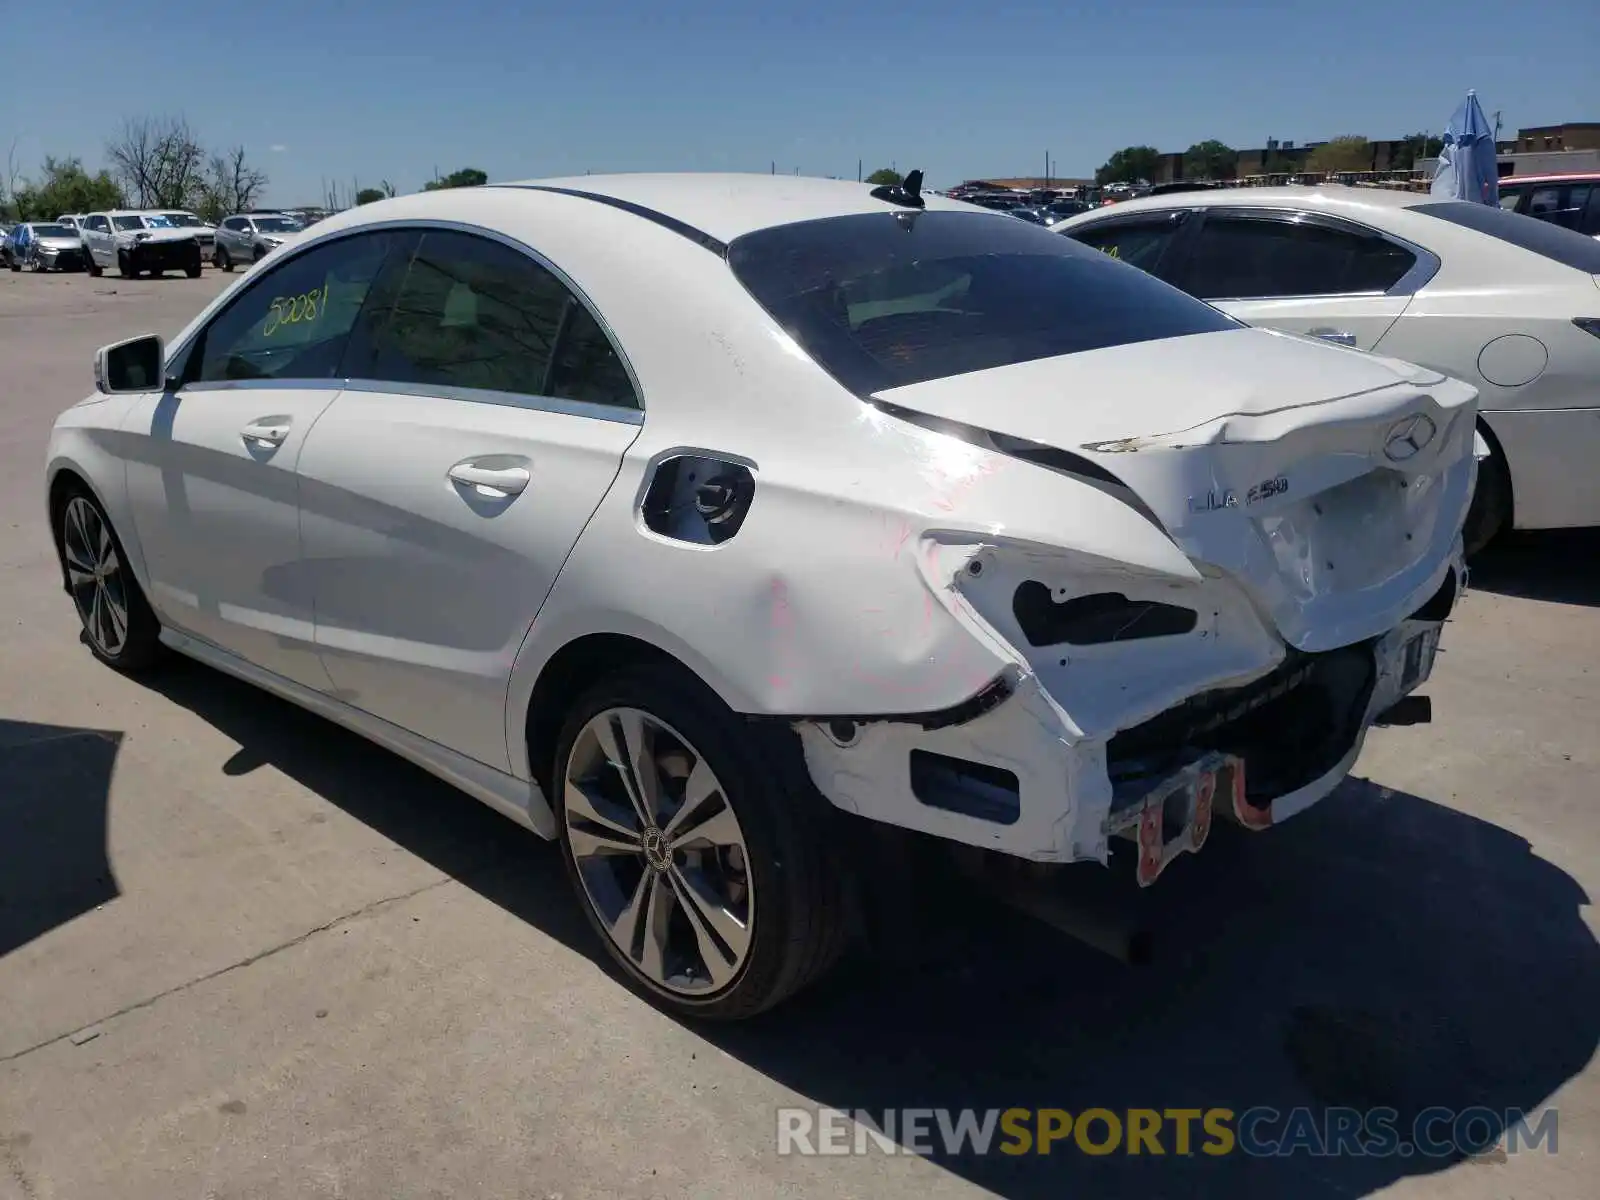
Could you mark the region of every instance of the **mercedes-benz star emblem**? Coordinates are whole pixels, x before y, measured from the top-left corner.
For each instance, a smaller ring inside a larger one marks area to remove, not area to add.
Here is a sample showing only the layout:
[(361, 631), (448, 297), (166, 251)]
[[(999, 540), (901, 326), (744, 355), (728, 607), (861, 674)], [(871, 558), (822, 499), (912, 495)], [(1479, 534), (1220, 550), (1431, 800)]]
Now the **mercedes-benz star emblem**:
[(642, 847), (648, 866), (659, 872), (664, 872), (671, 866), (671, 856), (665, 835), (660, 829), (652, 826), (644, 830), (642, 838)]
[(1427, 415), (1418, 413), (1403, 419), (1392, 426), (1386, 435), (1383, 447), (1385, 455), (1392, 461), (1403, 462), (1414, 457), (1430, 444), (1436, 433), (1436, 425)]

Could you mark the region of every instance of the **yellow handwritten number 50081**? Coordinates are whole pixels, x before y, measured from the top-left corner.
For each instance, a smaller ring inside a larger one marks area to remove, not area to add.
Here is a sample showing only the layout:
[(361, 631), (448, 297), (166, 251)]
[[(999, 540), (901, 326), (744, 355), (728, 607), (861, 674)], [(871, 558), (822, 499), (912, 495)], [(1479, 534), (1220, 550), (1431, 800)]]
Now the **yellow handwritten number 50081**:
[(282, 326), (316, 321), (327, 309), (328, 286), (325, 282), (325, 287), (290, 297), (281, 297), (272, 299), (262, 336), (270, 336)]

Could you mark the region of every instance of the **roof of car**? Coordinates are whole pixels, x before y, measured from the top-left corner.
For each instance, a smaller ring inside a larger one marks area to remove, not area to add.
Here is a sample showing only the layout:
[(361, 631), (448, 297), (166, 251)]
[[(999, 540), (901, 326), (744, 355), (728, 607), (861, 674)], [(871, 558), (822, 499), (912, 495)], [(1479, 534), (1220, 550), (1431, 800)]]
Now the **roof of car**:
[(1432, 194), (1339, 185), (1315, 186), (1237, 187), (1142, 197), (1092, 211), (1099, 217), (1143, 211), (1216, 206), (1246, 207), (1307, 206), (1332, 209), (1344, 208), (1391, 209), (1409, 208), (1437, 200)]
[(1528, 175), (1520, 175), (1503, 178), (1499, 181), (1501, 187), (1517, 184), (1530, 183), (1579, 182), (1600, 181), (1600, 172), (1569, 172), (1563, 173)]
[[(682, 223), (724, 242), (757, 229), (818, 218), (894, 210), (893, 206), (870, 195), (872, 188), (864, 183), (793, 176), (700, 173), (642, 174), (595, 175), (531, 180), (488, 186), (538, 188), (583, 193), (640, 207)], [(922, 193), (928, 209), (972, 212), (971, 206), (926, 192)], [(448, 199), (448, 189), (433, 194)]]

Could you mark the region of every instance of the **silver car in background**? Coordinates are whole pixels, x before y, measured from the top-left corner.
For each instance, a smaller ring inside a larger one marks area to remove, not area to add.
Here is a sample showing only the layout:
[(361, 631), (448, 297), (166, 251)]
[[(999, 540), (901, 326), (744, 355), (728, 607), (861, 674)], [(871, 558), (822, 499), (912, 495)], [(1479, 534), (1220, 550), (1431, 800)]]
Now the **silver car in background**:
[(257, 262), (304, 228), (299, 222), (287, 214), (276, 212), (254, 212), (228, 216), (217, 226), (212, 257), (213, 264), (225, 271), (232, 271), (236, 265)]
[(64, 223), (46, 222), (31, 222), (17, 228), (16, 234), (26, 229), (26, 238), (15, 237), (12, 254), (8, 264), (13, 272), (28, 267), (37, 273), (49, 270), (82, 271), (87, 267), (87, 257), (81, 237), (75, 227)]

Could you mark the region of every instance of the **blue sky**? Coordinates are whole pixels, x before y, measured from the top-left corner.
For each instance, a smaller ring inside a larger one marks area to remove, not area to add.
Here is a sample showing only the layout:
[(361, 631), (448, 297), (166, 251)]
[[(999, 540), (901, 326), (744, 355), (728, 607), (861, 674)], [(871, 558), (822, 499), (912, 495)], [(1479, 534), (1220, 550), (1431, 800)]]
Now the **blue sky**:
[(272, 203), (316, 203), (326, 178), (415, 189), (434, 172), (476, 165), (496, 180), (604, 170), (769, 170), (853, 177), (857, 163), (924, 167), (932, 187), (979, 175), (1042, 174), (1047, 149), (1059, 175), (1087, 175), (1115, 149), (1136, 142), (1177, 150), (1210, 136), (1244, 149), (1274, 137), (1302, 142), (1353, 132), (1383, 138), (1442, 125), (1468, 87), (1476, 87), (1487, 111), (1502, 110), (1505, 128), (1600, 118), (1600, 1), (1552, 0), (1521, 6), (1466, 0), (1247, 0), (1123, 0), (1072, 5), (983, 0), (821, 0), (772, 8), (734, 0), (562, 4), (337, 0), (191, 5), (68, 0), (31, 8), (39, 33), (23, 42), (71, 52), (7, 52), (0, 74), (0, 155), (15, 137), (18, 163), (30, 172), (45, 153), (81, 155), (92, 168), (125, 114), (183, 114), (208, 145), (244, 144), (269, 174)]

